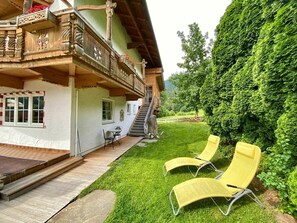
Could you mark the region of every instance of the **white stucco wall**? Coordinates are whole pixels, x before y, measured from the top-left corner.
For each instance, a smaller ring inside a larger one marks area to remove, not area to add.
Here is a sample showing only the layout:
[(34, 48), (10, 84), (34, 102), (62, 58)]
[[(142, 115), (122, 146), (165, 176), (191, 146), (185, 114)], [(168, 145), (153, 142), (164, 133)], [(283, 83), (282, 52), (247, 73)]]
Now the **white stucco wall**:
[[(0, 126), (0, 143), (3, 143), (35, 147), (48, 148), (61, 149), (70, 150), (70, 125), (71, 95), (70, 87), (64, 87), (36, 80), (34, 81), (27, 81), (24, 86), (24, 90), (35, 91), (45, 91), (44, 123), (45, 127), (26, 127)], [(5, 93), (18, 92), (18, 90), (0, 87), (0, 93)]]
[[(83, 154), (95, 149), (104, 145), (103, 130), (107, 131), (110, 130), (115, 129), (116, 126), (120, 126), (122, 129), (122, 137), (126, 135), (135, 117), (137, 112), (134, 115), (133, 112), (129, 115), (127, 113), (127, 103), (129, 103), (133, 106), (135, 103), (136, 109), (140, 105), (140, 101), (126, 102), (125, 97), (109, 97), (109, 91), (105, 89), (101, 88), (89, 88), (87, 89), (82, 89), (78, 90), (78, 129), (80, 141), (80, 147)], [(114, 117), (113, 122), (106, 124), (102, 122), (102, 99), (108, 99), (113, 101), (114, 106), (113, 113)], [(124, 113), (124, 121), (120, 121), (120, 110), (123, 109)]]
[[(59, 0), (55, 0), (53, 4), (50, 5), (50, 11), (57, 11), (62, 10), (68, 8), (68, 7), (63, 1)], [(68, 0), (69, 4), (71, 4), (73, 7), (74, 1), (75, 0)]]

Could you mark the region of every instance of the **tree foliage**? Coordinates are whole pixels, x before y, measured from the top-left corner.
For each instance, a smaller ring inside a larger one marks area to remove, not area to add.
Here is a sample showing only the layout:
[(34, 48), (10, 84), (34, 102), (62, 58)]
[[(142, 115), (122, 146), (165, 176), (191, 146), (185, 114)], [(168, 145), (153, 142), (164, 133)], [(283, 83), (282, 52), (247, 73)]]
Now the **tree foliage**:
[(173, 75), (169, 79), (176, 87), (173, 103), (179, 106), (178, 109), (180, 111), (188, 111), (195, 110), (198, 115), (198, 109), (200, 105), (200, 89), (204, 82), (205, 78), (210, 72), (211, 69), (209, 56), (210, 52), (210, 45), (207, 45), (207, 41), (208, 37), (207, 34), (203, 36), (201, 32), (197, 23), (189, 24), (189, 33), (187, 36), (182, 32), (179, 31), (178, 34), (181, 40), (181, 44), (184, 54), (182, 63), (178, 63), (178, 65), (182, 70), (181, 72)]
[[(200, 98), (207, 117), (208, 124), (212, 127), (212, 132), (221, 136), (226, 144), (234, 144), (240, 140), (259, 145), (269, 155), (263, 166), (263, 171), (260, 176), (265, 185), (278, 190), (283, 201), (284, 208), (287, 212), (296, 214), (297, 204), (291, 201), (296, 201), (296, 193), (290, 193), (289, 176), (297, 176), (292, 173), (297, 163), (297, 105), (297, 60), (296, 56), (297, 48), (297, 0), (233, 0), (232, 4), (228, 7), (216, 30), (217, 36), (212, 52), (212, 73), (207, 76), (200, 93)], [(290, 179), (296, 186), (296, 180)]]

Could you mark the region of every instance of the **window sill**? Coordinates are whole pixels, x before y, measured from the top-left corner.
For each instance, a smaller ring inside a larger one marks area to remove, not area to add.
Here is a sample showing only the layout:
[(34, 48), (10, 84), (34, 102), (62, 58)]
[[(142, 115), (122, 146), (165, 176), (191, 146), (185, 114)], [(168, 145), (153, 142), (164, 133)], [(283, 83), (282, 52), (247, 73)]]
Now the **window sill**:
[(116, 123), (112, 120), (109, 121), (102, 121), (103, 126), (104, 125)]
[(6, 127), (16, 127), (20, 128), (18, 127), (23, 128), (45, 128), (45, 126), (43, 124), (39, 125), (21, 125), (17, 124), (19, 125), (13, 124), (3, 123), (3, 125), (1, 126)]

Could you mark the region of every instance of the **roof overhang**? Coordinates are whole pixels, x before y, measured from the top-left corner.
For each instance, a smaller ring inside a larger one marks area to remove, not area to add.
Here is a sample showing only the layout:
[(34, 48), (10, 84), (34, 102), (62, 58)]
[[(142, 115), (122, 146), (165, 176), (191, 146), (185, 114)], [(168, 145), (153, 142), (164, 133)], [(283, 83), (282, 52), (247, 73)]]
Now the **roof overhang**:
[(147, 68), (162, 68), (162, 64), (156, 40), (147, 5), (145, 0), (136, 0), (132, 1), (126, 0), (113, 0), (117, 3), (117, 7), (115, 9), (115, 13), (120, 19), (122, 24), (125, 28), (127, 32), (131, 39), (131, 43), (128, 43), (127, 47), (131, 49), (132, 48), (137, 48), (142, 57), (147, 61)]

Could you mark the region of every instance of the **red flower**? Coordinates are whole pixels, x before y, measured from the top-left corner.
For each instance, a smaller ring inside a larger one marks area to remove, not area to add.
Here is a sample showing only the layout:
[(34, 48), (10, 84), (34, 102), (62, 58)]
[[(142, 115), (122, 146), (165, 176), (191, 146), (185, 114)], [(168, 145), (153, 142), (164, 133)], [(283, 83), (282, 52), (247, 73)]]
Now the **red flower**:
[(34, 5), (34, 6), (27, 10), (26, 13), (26, 14), (39, 11), (43, 10), (49, 7), (47, 6), (49, 5)]

